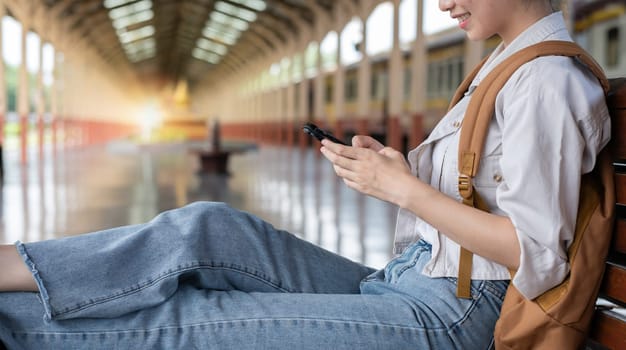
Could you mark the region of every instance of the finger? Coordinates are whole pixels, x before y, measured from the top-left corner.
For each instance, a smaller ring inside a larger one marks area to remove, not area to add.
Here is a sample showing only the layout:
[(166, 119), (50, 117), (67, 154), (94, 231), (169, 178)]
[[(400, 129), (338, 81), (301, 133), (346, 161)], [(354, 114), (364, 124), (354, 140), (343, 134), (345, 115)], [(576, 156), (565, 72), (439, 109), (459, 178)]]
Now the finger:
[(352, 139), (352, 145), (355, 147), (367, 148), (371, 149), (375, 151), (380, 151), (384, 146), (379, 142), (370, 136), (360, 135), (355, 135)]
[(347, 170), (354, 171), (356, 166), (355, 160), (343, 156), (334, 152), (325, 146), (320, 150), (324, 155), (333, 165), (333, 166), (337, 166)]
[(336, 154), (340, 156), (353, 159), (357, 159), (358, 151), (357, 153), (358, 148), (342, 145), (331, 141), (326, 139), (322, 140), (322, 146), (326, 147)]

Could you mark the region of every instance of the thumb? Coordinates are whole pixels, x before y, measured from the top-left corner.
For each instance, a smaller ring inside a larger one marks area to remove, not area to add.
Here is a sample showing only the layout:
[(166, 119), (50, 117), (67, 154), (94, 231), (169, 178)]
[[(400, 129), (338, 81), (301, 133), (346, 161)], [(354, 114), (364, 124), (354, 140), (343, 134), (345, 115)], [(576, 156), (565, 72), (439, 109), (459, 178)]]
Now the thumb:
[(396, 158), (400, 153), (394, 149), (390, 147), (383, 147), (378, 153), (387, 157), (394, 158)]

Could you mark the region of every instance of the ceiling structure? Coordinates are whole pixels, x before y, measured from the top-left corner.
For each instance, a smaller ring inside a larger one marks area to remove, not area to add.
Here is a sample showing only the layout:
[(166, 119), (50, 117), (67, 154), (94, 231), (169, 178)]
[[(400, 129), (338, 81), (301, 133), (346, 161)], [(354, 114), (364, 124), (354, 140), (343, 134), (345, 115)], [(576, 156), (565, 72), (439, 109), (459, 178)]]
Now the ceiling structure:
[(320, 19), (327, 21), (332, 18), (335, 7), (341, 4), (354, 8), (360, 0), (4, 0), (11, 14), (12, 8), (31, 6), (38, 8), (41, 15), (51, 20), (60, 21), (66, 29), (83, 38), (106, 63), (114, 67), (126, 67), (137, 74), (140, 79), (159, 79), (172, 82), (184, 79), (191, 83), (208, 74), (233, 72), (255, 60), (281, 49), (300, 35), (303, 30), (312, 30)]

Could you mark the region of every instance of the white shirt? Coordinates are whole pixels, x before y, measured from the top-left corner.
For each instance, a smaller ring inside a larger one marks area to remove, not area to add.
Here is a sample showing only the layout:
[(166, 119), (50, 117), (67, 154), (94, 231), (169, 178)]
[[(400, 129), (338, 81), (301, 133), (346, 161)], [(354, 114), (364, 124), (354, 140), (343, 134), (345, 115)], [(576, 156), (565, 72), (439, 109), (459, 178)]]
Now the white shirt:
[[(515, 227), (521, 248), (520, 265), (512, 282), (525, 297), (532, 299), (563, 281), (569, 271), (566, 252), (573, 238), (577, 211), (581, 175), (592, 170), (598, 152), (607, 144), (610, 137), (610, 121), (602, 89), (594, 76), (574, 59), (557, 56), (550, 56), (536, 59), (520, 67), (502, 88), (496, 99), (495, 114), (489, 127), (478, 173), (474, 180), (474, 186), (488, 204), (492, 213), (509, 217)], [(561, 12), (547, 16), (530, 27), (505, 48), (502, 44), (497, 47), (472, 83), (464, 98), (444, 116), (425, 141), (408, 155), (412, 172), (422, 180), (447, 195), (459, 200), (457, 157), (460, 125), (474, 89), (491, 70), (511, 54), (538, 42), (548, 40), (572, 40), (568, 33)], [(432, 258), (421, 273), (433, 277), (456, 277), (458, 273), (459, 246), (436, 229), (407, 210), (400, 209), (396, 228), (395, 253), (399, 254), (411, 243), (421, 238), (432, 244)], [(475, 254), (473, 260), (472, 279), (502, 280), (511, 278), (507, 268)], [(455, 220), (452, 212), (449, 220)]]

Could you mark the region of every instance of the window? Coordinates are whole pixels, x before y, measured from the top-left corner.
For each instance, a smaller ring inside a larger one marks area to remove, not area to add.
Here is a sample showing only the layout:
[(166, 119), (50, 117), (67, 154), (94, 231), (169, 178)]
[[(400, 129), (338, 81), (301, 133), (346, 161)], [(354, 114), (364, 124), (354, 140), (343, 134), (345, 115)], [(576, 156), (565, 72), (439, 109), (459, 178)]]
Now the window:
[(321, 53), (322, 63), (322, 69), (331, 70), (335, 68), (337, 63), (337, 52), (338, 36), (336, 32), (333, 31), (328, 33), (322, 41), (319, 48)]
[(371, 56), (375, 55), (379, 53), (390, 51), (393, 41), (393, 5), (391, 1), (387, 1), (378, 5), (372, 12), (366, 22), (368, 34), (366, 40), (367, 54)]
[(446, 64), (447, 68), (447, 79), (446, 92), (448, 92), (455, 88), (456, 75), (454, 70), (455, 66), (454, 62), (453, 60), (449, 60)]
[(399, 31), (400, 41), (402, 44), (406, 44), (410, 43), (415, 40), (416, 36), (417, 28), (417, 0), (402, 0), (400, 6)]
[(386, 100), (388, 96), (389, 81), (388, 77), (388, 73), (385, 71), (386, 72), (381, 72), (379, 82), (380, 85), (378, 91), (378, 97), (384, 100)]
[(439, 62), (437, 69), (438, 70), (437, 79), (437, 84), (436, 82), (437, 90), (438, 94), (441, 95), (445, 94), (445, 81), (446, 75), (445, 77), (446, 72), (446, 68), (443, 62)]
[(459, 74), (457, 83), (455, 85), (455, 89), (460, 85), (463, 80), (465, 76), (464, 67), (464, 61), (461, 57), (457, 63), (457, 70)]
[(619, 65), (619, 43), (620, 35), (618, 26), (608, 29), (607, 33), (606, 56), (606, 66), (610, 68), (615, 67)]
[(362, 53), (357, 50), (357, 45), (362, 42), (362, 24), (361, 20), (355, 17), (347, 24), (341, 34), (341, 56), (340, 60), (343, 65), (349, 65), (362, 59)]
[(411, 90), (411, 85), (412, 73), (411, 68), (405, 68), (404, 70), (404, 74), (403, 78), (404, 82), (404, 98), (406, 99), (410, 98)]
[(346, 79), (345, 92), (345, 97), (346, 101), (353, 101), (356, 99), (357, 93), (357, 88), (356, 81), (355, 77), (350, 77)]
[(437, 68), (437, 63), (435, 62), (430, 62), (429, 64), (428, 62), (427, 81), (427, 93), (429, 97), (433, 97), (437, 95), (436, 94), (438, 90), (437, 83), (438, 79), (437, 74), (438, 73)]
[(333, 88), (333, 84), (332, 80), (331, 82), (326, 82), (325, 101), (327, 103), (332, 103), (333, 101), (333, 95), (334, 91)]
[(370, 97), (372, 98), (376, 98), (377, 94), (378, 75), (376, 72), (373, 72), (372, 77), (371, 75), (370, 93)]

